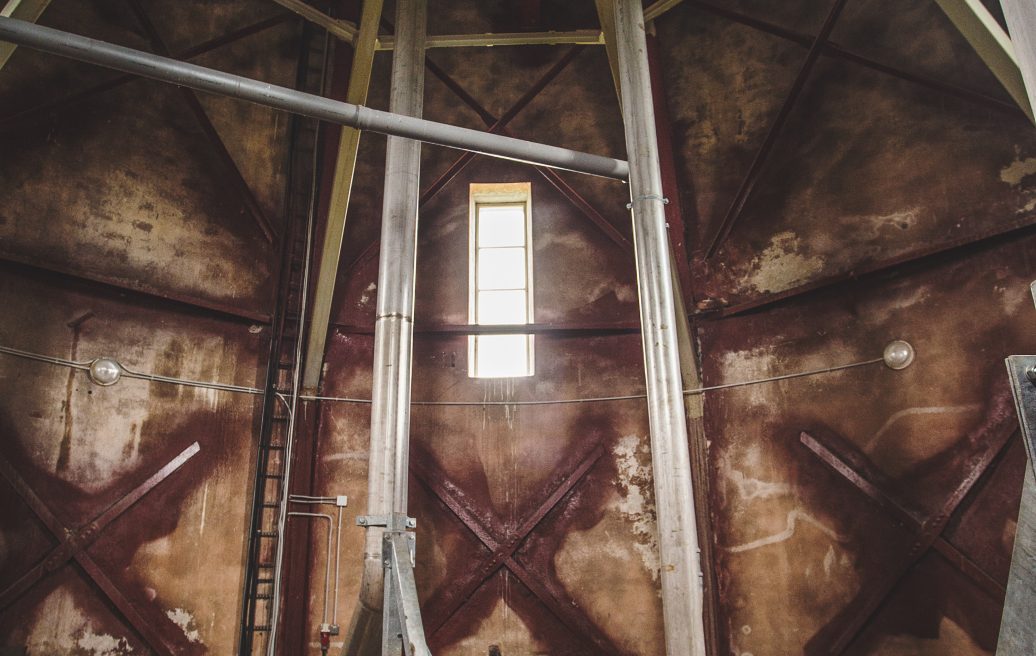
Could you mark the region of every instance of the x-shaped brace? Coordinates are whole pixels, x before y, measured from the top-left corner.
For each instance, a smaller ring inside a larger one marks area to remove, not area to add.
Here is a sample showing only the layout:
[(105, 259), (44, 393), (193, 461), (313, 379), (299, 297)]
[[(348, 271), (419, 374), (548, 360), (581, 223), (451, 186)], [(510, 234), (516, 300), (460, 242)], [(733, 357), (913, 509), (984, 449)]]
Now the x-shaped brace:
[(73, 559), (87, 574), (129, 623), (144, 639), (148, 646), (158, 654), (171, 656), (189, 649), (186, 644), (171, 644), (155, 630), (156, 623), (168, 623), (173, 629), (169, 635), (177, 635), (181, 632), (169, 619), (159, 613), (147, 614), (125, 595), (103, 569), (86, 551), (106, 527), (197, 453), (201, 448), (196, 441), (153, 475), (92, 519), (75, 528), (69, 528), (63, 525), (6, 458), (0, 455), (0, 474), (59, 542), (44, 558), (8, 587), (0, 592), (0, 610), (7, 607), (39, 581)]
[(538, 525), (583, 478), (603, 454), (603, 448), (598, 444), (580, 463), (528, 517), (511, 533), (498, 526), (489, 528), (471, 512), (440, 471), (418, 460), (411, 460), (411, 471), (419, 481), (437, 497), (467, 529), (473, 533), (492, 553), (479, 564), (471, 568), (451, 585), (442, 588), (425, 604), (430, 611), (425, 621), (427, 635), (434, 635), (498, 569), (504, 567), (520, 581), (568, 628), (584, 636), (601, 652), (614, 655), (620, 653), (608, 637), (602, 634), (584, 614), (580, 612), (561, 587), (554, 582), (542, 580), (515, 558), (516, 551)]
[(807, 653), (841, 654), (849, 647), (873, 615), (914, 565), (932, 548), (994, 598), (1002, 598), (1005, 587), (941, 536), (943, 530), (969, 493), (986, 473), (993, 462), (1007, 447), (1017, 428), (1012, 421), (1006, 421), (997, 426), (981, 451), (968, 460), (968, 472), (964, 479), (936, 512), (927, 518), (923, 518), (854, 469), (847, 461), (806, 431), (800, 434), (800, 442), (821, 459), (824, 464), (853, 484), (866, 495), (916, 531), (915, 538), (909, 551), (881, 577), (857, 596), (853, 603), (854, 613), (839, 630), (828, 646), (816, 644), (822, 633), (815, 635), (807, 646)]

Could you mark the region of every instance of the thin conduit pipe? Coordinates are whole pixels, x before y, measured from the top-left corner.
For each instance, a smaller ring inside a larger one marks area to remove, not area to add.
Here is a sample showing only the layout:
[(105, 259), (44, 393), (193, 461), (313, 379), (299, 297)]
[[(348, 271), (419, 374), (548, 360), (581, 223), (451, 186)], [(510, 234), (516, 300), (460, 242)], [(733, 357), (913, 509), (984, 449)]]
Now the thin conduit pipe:
[(0, 18), (0, 39), (45, 52), (198, 90), (222, 95), (359, 129), (421, 141), (497, 157), (600, 176), (625, 181), (630, 173), (627, 161), (503, 136), (355, 105), (227, 73), (10, 18)]
[[(646, 394), (631, 394), (610, 396), (561, 399), (510, 401), (411, 401), (411, 406), (520, 406), (555, 405), (634, 400), (646, 399)], [(683, 390), (685, 396), (699, 395), (708, 392), (837, 372), (884, 362), (883, 358), (872, 359), (770, 377)], [(89, 369), (89, 363), (77, 362), (54, 357), (41, 355), (8, 347), (0, 346), (0, 353), (42, 362), (79, 369)], [(262, 393), (259, 389), (195, 381), (189, 381), (161, 376), (159, 382), (253, 394)], [(337, 396), (298, 395), (298, 399), (358, 404), (371, 404), (371, 399)], [(283, 403), (288, 403), (283, 395), (277, 394)]]
[(332, 625), (338, 625), (337, 616), (338, 605), (340, 576), (341, 532), (344, 506), (337, 504), (337, 497), (326, 497), (303, 495), (291, 495), (289, 500), (292, 502), (306, 504), (317, 504), (336, 505), (338, 509), (337, 523), (335, 543), (335, 573), (333, 589), (334, 601), (332, 615)]
[(329, 514), (301, 512), (292, 511), (287, 513), (287, 517), (305, 517), (326, 519), (328, 522), (328, 529), (325, 574), (325, 582), (323, 600), (322, 623), (327, 625), (328, 599), (328, 594), (330, 586), (330, 568), (332, 544), (332, 525), (333, 519)]

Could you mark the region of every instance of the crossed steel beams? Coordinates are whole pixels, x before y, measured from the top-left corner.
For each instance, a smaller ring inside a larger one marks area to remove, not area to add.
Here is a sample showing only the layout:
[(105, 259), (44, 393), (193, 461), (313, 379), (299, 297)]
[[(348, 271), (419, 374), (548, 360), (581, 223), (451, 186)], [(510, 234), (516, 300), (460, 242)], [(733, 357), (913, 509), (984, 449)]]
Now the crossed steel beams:
[(0, 609), (6, 608), (46, 576), (70, 561), (74, 560), (116, 608), (133, 629), (137, 631), (151, 649), (163, 656), (190, 652), (191, 648), (185, 640), (180, 644), (172, 644), (155, 628), (166, 624), (170, 629), (168, 635), (181, 636), (182, 632), (167, 617), (150, 609), (143, 609), (128, 598), (106, 572), (85, 550), (99, 537), (105, 527), (128, 510), (138, 501), (200, 451), (199, 443), (195, 442), (142, 483), (91, 520), (72, 528), (63, 525), (6, 458), (0, 455), (0, 474), (28, 506), (58, 542), (40, 561), (16, 581), (0, 592)]
[[(194, 91), (184, 88), (182, 92), (198, 122), (202, 131), (211, 143), (231, 186), (237, 190), (246, 211), (254, 220), (268, 242), (274, 241), (277, 237), (275, 228), (245, 179), (215, 127), (207, 115)], [(178, 53), (171, 54), (136, 1), (130, 0), (129, 4), (158, 54), (183, 60), (192, 58), (211, 51), (285, 22), (292, 14), (281, 14), (214, 39)], [(118, 76), (89, 88), (52, 102), (0, 118), (0, 130), (11, 130), (26, 120), (33, 120), (38, 117), (137, 79), (137, 75), (127, 74)]]
[[(515, 136), (506, 128), (568, 65), (585, 47), (577, 45), (572, 47), (549, 69), (503, 114), (497, 117), (487, 110), (442, 69), (426, 57), (426, 66), (430, 72), (442, 81), (458, 98), (479, 115), (491, 133)], [(622, 252), (632, 258), (633, 254), (631, 242), (608, 221), (585, 199), (569, 186), (559, 174), (549, 168), (534, 166), (534, 168), (606, 236), (622, 248)], [(424, 205), (437, 195), (457, 177), (476, 157), (476, 153), (464, 152), (421, 194), (420, 207)], [(377, 255), (380, 242), (376, 239), (363, 248), (360, 252), (343, 270), (343, 277), (347, 278)]]
[(572, 631), (580, 635), (602, 653), (617, 655), (621, 652), (578, 608), (560, 585), (550, 579), (542, 580), (525, 565), (515, 559), (515, 553), (544, 518), (567, 496), (604, 454), (603, 446), (598, 445), (590, 451), (541, 504), (512, 531), (492, 519), (485, 521), (474, 514), (439, 470), (420, 459), (411, 459), (411, 472), (417, 480), (445, 505), (458, 520), (492, 552), (480, 564), (468, 568), (462, 576), (439, 588), (423, 606), (427, 609), (424, 621), (427, 636), (432, 637), (444, 626), (483, 584), (501, 568), (506, 569), (531, 591), (547, 609)]
[(910, 570), (928, 551), (933, 549), (999, 603), (1005, 593), (1005, 586), (962, 553), (942, 536), (943, 531), (964, 500), (1007, 447), (1017, 431), (1016, 424), (1010, 416), (998, 419), (988, 431), (979, 429), (978, 438), (989, 433), (982, 451), (968, 459), (968, 471), (964, 478), (936, 512), (926, 518), (910, 508), (869, 478), (881, 478), (871, 471), (865, 477), (850, 462), (865, 462), (863, 454), (848, 452), (840, 455), (837, 450), (849, 451), (847, 445), (835, 447), (806, 432), (800, 433), (800, 441), (828, 467), (841, 476), (901, 522), (916, 531), (910, 550), (876, 580), (865, 586), (847, 608), (851, 615), (840, 615), (841, 623), (825, 627), (806, 644), (806, 654), (842, 654), (852, 643), (878, 609)]
[(1023, 118), (1025, 114), (1016, 105), (969, 89), (905, 71), (879, 62), (848, 50), (828, 40), (831, 30), (827, 29), (832, 18), (836, 20), (845, 0), (836, 0), (820, 33), (815, 38), (700, 0), (688, 0), (688, 4), (698, 9), (779, 37), (810, 48), (809, 53), (779, 112), (772, 123), (766, 136), (728, 211), (705, 253), (705, 259), (711, 258), (728, 235), (738, 220), (760, 177), (762, 169), (785, 122), (791, 106), (797, 98), (819, 54), (838, 58), (911, 82)]

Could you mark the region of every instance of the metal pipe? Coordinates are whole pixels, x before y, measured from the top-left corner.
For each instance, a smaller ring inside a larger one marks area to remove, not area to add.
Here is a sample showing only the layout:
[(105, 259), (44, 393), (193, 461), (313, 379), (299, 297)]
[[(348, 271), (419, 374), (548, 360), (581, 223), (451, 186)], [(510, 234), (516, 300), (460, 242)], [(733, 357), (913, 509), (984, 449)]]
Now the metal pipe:
[(292, 511), (286, 514), (290, 517), (306, 517), (324, 519), (328, 520), (327, 553), (326, 552), (325, 581), (323, 600), (322, 623), (327, 624), (328, 603), (330, 584), (330, 569), (332, 545), (332, 527), (333, 519), (329, 514), (301, 512)]
[(0, 18), (0, 39), (46, 52), (182, 86), (226, 96), (343, 125), (508, 159), (622, 180), (628, 178), (629, 168), (626, 161), (435, 122), (338, 101), (144, 52), (10, 18)]
[(639, 303), (645, 364), (645, 374), (657, 519), (665, 637), (668, 656), (705, 656), (702, 585), (685, 410), (682, 391), (672, 271), (664, 211), (664, 202), (648, 62), (643, 10), (640, 0), (614, 0), (621, 98), (629, 164)]
[[(390, 136), (387, 142), (377, 303), (375, 328), (368, 483), (367, 515), (387, 515), (407, 512), (407, 497), (412, 345), (421, 145), (419, 141)], [(426, 0), (400, 0), (397, 5), (396, 30), (397, 46), (394, 50), (390, 97), (390, 112), (405, 118), (420, 116), (423, 110)], [(363, 572), (359, 598), (346, 642), (346, 654), (364, 654), (381, 642), (381, 625), (372, 619), (383, 610), (384, 580), (383, 544), (384, 528), (367, 526), (366, 531)]]

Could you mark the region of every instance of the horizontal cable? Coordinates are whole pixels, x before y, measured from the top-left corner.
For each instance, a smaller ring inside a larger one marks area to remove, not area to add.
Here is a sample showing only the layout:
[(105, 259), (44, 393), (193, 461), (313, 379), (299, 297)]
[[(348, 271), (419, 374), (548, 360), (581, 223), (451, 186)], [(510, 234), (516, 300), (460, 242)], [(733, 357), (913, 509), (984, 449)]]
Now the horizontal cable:
[[(411, 406), (526, 406), (608, 402), (646, 399), (648, 395), (641, 393), (628, 395), (559, 399), (512, 401), (411, 401)], [(684, 396), (698, 395), (708, 392), (830, 373), (884, 362), (881, 357), (869, 360), (770, 377), (684, 390)], [(141, 380), (238, 393), (262, 394), (263, 390), (258, 388), (186, 379), (139, 372), (128, 369), (119, 364), (124, 376)], [(36, 361), (88, 371), (92, 361), (78, 361), (43, 355), (0, 345), (0, 353)], [(372, 399), (336, 396), (300, 395), (298, 399), (360, 404), (372, 404)]]

